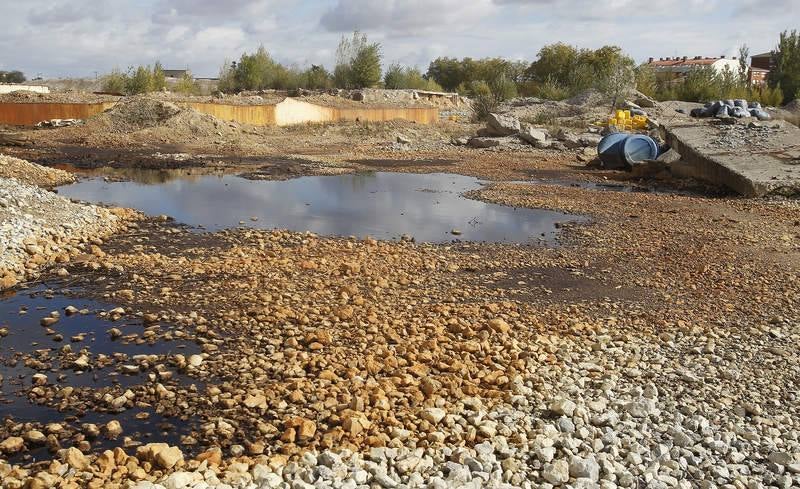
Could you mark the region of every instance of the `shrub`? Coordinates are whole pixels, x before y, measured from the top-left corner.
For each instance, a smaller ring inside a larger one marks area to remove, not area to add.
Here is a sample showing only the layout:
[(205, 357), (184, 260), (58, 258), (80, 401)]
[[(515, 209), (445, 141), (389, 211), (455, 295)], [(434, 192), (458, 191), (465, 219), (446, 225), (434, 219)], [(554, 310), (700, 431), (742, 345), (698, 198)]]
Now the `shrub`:
[(442, 91), (442, 87), (432, 80), (426, 79), (418, 69), (414, 67), (403, 67), (398, 64), (392, 64), (387, 69), (384, 79), (384, 86), (388, 89), (414, 89), (419, 90)]
[(11, 71), (0, 71), (0, 83), (22, 83), (26, 81), (26, 77), (22, 72), (17, 70)]
[(111, 73), (105, 76), (103, 79), (102, 91), (117, 94), (124, 94), (126, 90), (126, 75), (118, 69), (114, 69)]
[(183, 94), (188, 95), (198, 95), (201, 93), (201, 89), (199, 83), (195, 81), (191, 74), (187, 72), (177, 81), (173, 88), (174, 92)]

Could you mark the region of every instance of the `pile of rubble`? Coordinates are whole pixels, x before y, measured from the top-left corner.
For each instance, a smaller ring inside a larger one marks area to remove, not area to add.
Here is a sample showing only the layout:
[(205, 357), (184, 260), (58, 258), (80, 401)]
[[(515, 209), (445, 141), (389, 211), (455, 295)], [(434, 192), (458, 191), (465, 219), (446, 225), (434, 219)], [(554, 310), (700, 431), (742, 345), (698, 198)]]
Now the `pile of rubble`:
[(51, 128), (66, 127), (79, 124), (83, 122), (81, 119), (52, 119), (48, 120), (42, 121), (36, 124), (36, 128)]
[(515, 145), (532, 146), (539, 149), (552, 149), (562, 151), (581, 149), (589, 156), (597, 155), (595, 149), (602, 138), (598, 131), (591, 128), (586, 132), (576, 134), (562, 128), (551, 134), (547, 129), (520, 122), (517, 118), (511, 115), (491, 113), (488, 117), (486, 127), (479, 130), (477, 136), (457, 138), (453, 140), (454, 144), (468, 146), (474, 148), (490, 148)]
[(75, 176), (68, 172), (31, 163), (25, 160), (0, 154), (0, 178), (13, 178), (28, 185), (33, 185), (46, 188), (50, 188), (75, 182)]
[(23, 179), (0, 177), (0, 289), (11, 287), (22, 280), (35, 276), (42, 267), (55, 263), (66, 263), (75, 255), (89, 252), (102, 242), (101, 238), (121, 228), (125, 220), (134, 216), (133, 212), (120, 209), (106, 209), (91, 205), (78, 204), (37, 186), (42, 183), (49, 185), (70, 182), (73, 178), (69, 173), (41, 168), (37, 171), (30, 171), (38, 165), (3, 156), (0, 160), (0, 176), (5, 168), (17, 168), (9, 175), (18, 176)]

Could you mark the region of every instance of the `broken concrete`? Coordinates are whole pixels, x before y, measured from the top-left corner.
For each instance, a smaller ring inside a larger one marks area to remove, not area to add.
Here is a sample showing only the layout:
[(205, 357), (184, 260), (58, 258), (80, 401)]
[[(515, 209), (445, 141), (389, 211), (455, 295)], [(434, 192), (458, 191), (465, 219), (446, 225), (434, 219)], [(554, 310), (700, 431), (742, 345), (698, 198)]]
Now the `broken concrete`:
[(738, 124), (733, 126), (708, 123), (689, 123), (681, 121), (662, 128), (668, 145), (682, 156), (682, 163), (671, 165), (673, 173), (678, 176), (694, 178), (727, 187), (746, 197), (758, 197), (768, 195), (800, 195), (800, 129), (781, 120), (759, 125)]

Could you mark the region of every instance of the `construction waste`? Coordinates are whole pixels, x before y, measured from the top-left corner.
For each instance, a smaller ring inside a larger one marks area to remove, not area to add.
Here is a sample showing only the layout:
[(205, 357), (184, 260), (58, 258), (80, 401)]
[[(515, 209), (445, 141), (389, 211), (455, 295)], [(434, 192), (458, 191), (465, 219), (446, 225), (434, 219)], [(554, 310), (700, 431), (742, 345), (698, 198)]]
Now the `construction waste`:
[(490, 113), (487, 118), (487, 123), (486, 127), (479, 129), (476, 136), (453, 139), (451, 143), (479, 149), (502, 147), (510, 147), (523, 148), (527, 146), (532, 146), (538, 149), (550, 149), (563, 151), (589, 148), (593, 152), (595, 147), (602, 138), (598, 128), (590, 128), (585, 132), (578, 134), (562, 129), (553, 131), (522, 122), (513, 115)]
[(708, 117), (721, 118), (742, 118), (755, 117), (761, 120), (768, 120), (772, 117), (762, 108), (761, 103), (753, 101), (748, 104), (748, 100), (738, 99), (736, 100), (722, 100), (706, 103), (704, 107), (693, 109), (690, 113), (691, 117), (702, 118)]
[(80, 119), (53, 119), (42, 121), (36, 124), (36, 128), (52, 128), (72, 126), (84, 122)]

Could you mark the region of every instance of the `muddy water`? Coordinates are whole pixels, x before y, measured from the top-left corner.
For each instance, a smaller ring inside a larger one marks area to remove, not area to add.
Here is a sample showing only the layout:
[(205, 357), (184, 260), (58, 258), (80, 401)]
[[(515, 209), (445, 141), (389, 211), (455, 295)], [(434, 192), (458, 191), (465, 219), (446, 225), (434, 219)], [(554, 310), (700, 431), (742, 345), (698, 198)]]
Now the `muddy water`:
[(575, 216), (546, 210), (520, 209), (486, 203), (462, 197), (461, 193), (480, 188), (482, 183), (474, 178), (450, 174), (410, 174), (378, 172), (372, 173), (305, 177), (284, 181), (254, 181), (231, 175), (194, 175), (189, 178), (162, 179), (140, 175), (136, 180), (117, 182), (95, 176), (59, 189), (59, 194), (72, 198), (135, 208), (151, 215), (168, 215), (183, 223), (212, 230), (241, 226), (309, 231), (323, 235), (346, 236), (370, 236), (381, 239), (396, 239), (406, 234), (424, 242), (445, 242), (457, 239), (472, 241), (526, 243), (541, 241), (552, 242), (556, 235), (556, 224), (580, 219)]
[[(116, 367), (121, 364), (134, 364), (133, 355), (158, 355), (162, 358), (177, 353), (188, 355), (199, 352), (198, 345), (185, 340), (166, 341), (162, 339), (149, 343), (141, 340), (144, 326), (138, 319), (122, 319), (115, 321), (103, 318), (100, 313), (113, 309), (115, 305), (55, 294), (42, 287), (5, 295), (0, 300), (0, 328), (4, 335), (0, 339), (0, 423), (60, 423), (77, 428), (84, 423), (104, 424), (113, 419), (118, 420), (123, 427), (123, 435), (144, 441), (164, 441), (177, 443), (181, 435), (188, 433), (192, 425), (182, 420), (164, 417), (150, 409), (139, 407), (116, 413), (108, 411), (104, 406), (79, 411), (57, 409), (57, 401), (42, 399), (36, 402), (28, 397), (33, 387), (33, 374), (40, 373), (47, 375), (47, 387), (68, 387), (98, 389), (115, 386), (125, 389), (132, 386), (149, 383), (147, 370), (132, 374), (121, 374)], [(68, 344), (74, 353), (84, 351), (92, 360), (92, 367), (83, 371), (73, 369), (59, 350)], [(25, 458), (33, 461), (51, 458), (46, 448), (33, 446), (25, 454)], [(61, 317), (49, 330), (39, 323), (53, 311), (57, 311)], [(137, 339), (112, 339), (106, 331), (113, 327), (118, 329), (125, 335), (138, 334)], [(97, 449), (118, 445), (119, 441), (108, 440), (101, 436), (91, 444)], [(109, 365), (101, 366), (95, 361), (100, 354), (116, 358)], [(192, 383), (202, 386), (198, 381), (179, 374), (175, 381), (184, 384)], [(68, 305), (84, 311), (73, 315), (65, 314)], [(148, 419), (137, 419), (137, 414), (147, 411)], [(163, 331), (170, 329), (169, 325), (161, 324), (159, 329)], [(75, 336), (82, 336), (82, 341), (71, 341)]]

